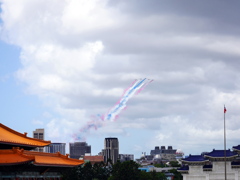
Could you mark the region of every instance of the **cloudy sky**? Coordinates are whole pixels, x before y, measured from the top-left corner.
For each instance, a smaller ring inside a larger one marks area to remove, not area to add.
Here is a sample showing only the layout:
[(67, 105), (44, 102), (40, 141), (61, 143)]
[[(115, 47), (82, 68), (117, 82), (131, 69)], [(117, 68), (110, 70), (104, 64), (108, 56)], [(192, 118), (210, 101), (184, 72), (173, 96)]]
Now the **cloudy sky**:
[[(199, 154), (204, 151), (210, 151), (214, 148), (223, 149), (223, 122), (224, 117), (223, 108), (226, 104), (227, 148), (240, 144), (240, 47), (240, 1), (209, 0), (151, 0), (147, 1), (137, 0), (124, 1), (116, 0), (50, 0), (0, 0), (1, 5), (0, 34), (0, 87), (1, 91), (0, 102), (0, 122), (20, 132), (28, 132), (28, 136), (32, 137), (32, 131), (38, 128), (45, 128), (46, 134), (45, 139), (54, 142), (74, 142), (76, 136), (81, 137), (80, 141), (86, 141), (92, 148), (92, 154), (95, 155), (103, 149), (105, 137), (118, 137), (120, 145), (120, 154), (134, 154), (136, 159), (144, 152), (148, 153), (156, 146), (171, 146), (175, 149), (180, 149), (186, 154)], [(154, 79), (142, 91), (128, 99), (125, 109), (120, 112), (118, 118), (112, 121), (104, 120), (99, 127), (88, 125), (100, 121), (97, 117), (106, 114), (119, 100), (134, 80), (143, 78)]]

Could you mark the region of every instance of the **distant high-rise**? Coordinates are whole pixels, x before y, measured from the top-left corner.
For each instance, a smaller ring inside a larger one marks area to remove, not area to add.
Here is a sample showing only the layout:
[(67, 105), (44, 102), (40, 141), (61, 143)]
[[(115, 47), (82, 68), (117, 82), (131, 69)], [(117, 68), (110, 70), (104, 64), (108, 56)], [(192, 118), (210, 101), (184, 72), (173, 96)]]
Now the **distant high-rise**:
[[(33, 138), (40, 139), (40, 140), (44, 140), (44, 129), (35, 129), (37, 130), (33, 131)], [(33, 151), (44, 152), (44, 147), (38, 147)]]
[(64, 155), (65, 155), (65, 153), (66, 143), (51, 143), (50, 145), (45, 147), (45, 151), (49, 153), (54, 153), (59, 152)]
[(86, 153), (90, 153), (91, 155), (91, 146), (89, 145), (85, 142), (75, 142), (73, 143), (69, 143), (69, 148), (70, 158), (79, 159), (82, 155), (83, 157)]
[(33, 138), (44, 140), (44, 129), (35, 129), (37, 130), (33, 131)]
[(176, 159), (176, 152), (177, 150), (172, 148), (172, 146), (168, 146), (168, 148), (164, 147), (166, 146), (161, 146), (161, 148), (158, 147), (160, 146), (156, 146), (154, 150), (151, 150), (150, 154), (153, 156), (154, 156), (155, 159), (159, 159), (160, 160), (161, 158), (161, 161), (175, 161)]
[(103, 148), (102, 153), (104, 157), (104, 161), (107, 162), (108, 159), (111, 159), (113, 163), (116, 163), (119, 157), (119, 145), (118, 138), (105, 138), (104, 145), (104, 150)]

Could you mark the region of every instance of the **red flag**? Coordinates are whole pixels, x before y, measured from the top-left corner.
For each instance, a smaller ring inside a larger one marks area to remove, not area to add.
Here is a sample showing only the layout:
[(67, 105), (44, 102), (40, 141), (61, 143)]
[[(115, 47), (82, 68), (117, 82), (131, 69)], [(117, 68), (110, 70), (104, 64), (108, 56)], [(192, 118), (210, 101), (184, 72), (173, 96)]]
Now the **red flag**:
[(224, 112), (225, 114), (227, 110), (225, 106), (224, 108)]

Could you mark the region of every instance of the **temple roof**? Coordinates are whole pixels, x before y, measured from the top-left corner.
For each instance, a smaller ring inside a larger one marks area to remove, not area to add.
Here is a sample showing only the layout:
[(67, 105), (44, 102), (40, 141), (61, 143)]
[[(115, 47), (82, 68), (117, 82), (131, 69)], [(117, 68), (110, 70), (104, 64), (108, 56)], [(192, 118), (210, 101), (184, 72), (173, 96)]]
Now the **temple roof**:
[(183, 162), (204, 162), (209, 161), (205, 158), (203, 157), (205, 156), (199, 155), (190, 155), (186, 158), (182, 159)]
[(0, 165), (7, 165), (5, 164), (9, 165), (20, 164), (30, 162), (35, 158), (31, 156), (25, 156), (21, 154), (23, 153), (18, 153), (17, 149), (13, 149), (11, 150), (0, 150)]
[(52, 142), (48, 141), (46, 141), (33, 138), (27, 137), (27, 133), (22, 134), (0, 123), (0, 145), (1, 149), (9, 149), (13, 146), (17, 146), (22, 147), (26, 149), (31, 149), (37, 147), (43, 147), (48, 145)]
[[(210, 158), (224, 158), (225, 156), (224, 150), (217, 150), (213, 149), (213, 151), (209, 153), (207, 153), (203, 156)], [(231, 158), (236, 157), (239, 155), (235, 152), (230, 151), (230, 149), (229, 149), (227, 150), (226, 151), (226, 158)]]
[(231, 147), (234, 149), (232, 150), (240, 151), (240, 145), (236, 146)]
[(184, 165), (182, 166), (176, 170), (180, 171), (188, 171), (189, 170), (189, 166), (188, 165)]
[(4, 150), (0, 150), (0, 166), (4, 165), (5, 166), (17, 164), (19, 164), (31, 162), (33, 165), (38, 166), (46, 166), (65, 167), (72, 167), (80, 165), (84, 163), (84, 161), (83, 160), (79, 160), (68, 158), (68, 155), (63, 155), (59, 153), (47, 153), (31, 151), (25, 151), (27, 150), (17, 148), (13, 148), (13, 149)]

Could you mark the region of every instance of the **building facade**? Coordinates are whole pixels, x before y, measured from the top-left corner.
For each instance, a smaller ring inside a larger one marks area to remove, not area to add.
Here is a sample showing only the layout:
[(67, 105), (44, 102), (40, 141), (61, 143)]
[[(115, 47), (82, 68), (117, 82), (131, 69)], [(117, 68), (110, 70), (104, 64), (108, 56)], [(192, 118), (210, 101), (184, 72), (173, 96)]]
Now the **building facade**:
[(33, 138), (42, 140), (46, 139), (44, 137), (44, 129), (35, 129), (37, 130), (33, 131)]
[(177, 150), (172, 148), (172, 146), (168, 146), (168, 148), (165, 148), (165, 146), (161, 146), (161, 148), (158, 147), (160, 146), (156, 146), (154, 150), (151, 150), (150, 155), (154, 156), (154, 160), (158, 160), (159, 162), (159, 160), (163, 162), (176, 161), (176, 154)]
[[(40, 128), (42, 129), (37, 129), (34, 131), (33, 132), (33, 138), (42, 140), (46, 139), (44, 137), (44, 129)], [(44, 147), (38, 147), (33, 150), (35, 151), (42, 152), (46, 152), (45, 151)]]
[(132, 161), (134, 160), (134, 155), (132, 154), (119, 154), (119, 159), (121, 162), (133, 160)]
[(52, 153), (60, 152), (61, 154), (65, 155), (66, 154), (65, 151), (66, 147), (66, 143), (51, 143), (50, 145), (45, 147), (45, 152)]
[(102, 150), (102, 154), (104, 158), (104, 162), (107, 162), (110, 158), (114, 164), (115, 163), (116, 163), (119, 157), (119, 145), (118, 138), (114, 138), (110, 137), (111, 138), (105, 138), (104, 143), (104, 149)]
[(103, 162), (104, 162), (104, 160), (103, 156), (99, 155), (95, 156), (91, 156), (85, 155), (83, 158), (84, 162), (87, 163), (85, 162), (90, 162), (92, 164), (99, 164)]
[[(182, 162), (183, 166), (177, 170), (182, 173), (183, 179), (184, 180), (226, 180), (224, 179), (231, 180), (240, 180), (240, 162), (239, 158), (240, 146), (235, 146), (234, 148), (233, 146), (233, 151), (229, 150), (223, 151), (225, 150), (215, 150), (215, 148), (212, 152), (199, 155), (188, 155), (190, 156), (182, 160)], [(225, 161), (226, 163), (226, 175), (225, 172)]]
[(69, 148), (70, 158), (78, 159), (84, 156), (86, 153), (91, 154), (91, 146), (89, 145), (85, 142), (75, 142), (73, 143), (69, 143)]
[(177, 150), (172, 148), (172, 146), (168, 146), (167, 149), (165, 146), (161, 146), (159, 149), (159, 146), (155, 146), (155, 149), (154, 149), (150, 151), (150, 155), (146, 155), (146, 152), (143, 152), (140, 158), (141, 159), (136, 159), (137, 162), (142, 165), (154, 164), (165, 163), (172, 161), (176, 161), (182, 158), (179, 156), (184, 154), (183, 153), (179, 154), (177, 154)]

